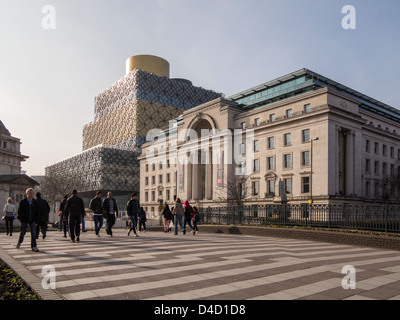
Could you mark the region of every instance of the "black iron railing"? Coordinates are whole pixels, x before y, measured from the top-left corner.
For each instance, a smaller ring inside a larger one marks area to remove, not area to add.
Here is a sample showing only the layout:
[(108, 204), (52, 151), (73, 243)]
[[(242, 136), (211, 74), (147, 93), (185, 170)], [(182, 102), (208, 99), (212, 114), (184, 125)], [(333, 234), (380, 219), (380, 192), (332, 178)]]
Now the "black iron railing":
[(227, 224), (262, 225), (306, 226), (315, 227), (337, 228), (354, 229), (389, 232), (400, 232), (400, 206), (390, 205), (352, 205), (348, 204), (338, 205), (310, 205), (307, 204), (303, 205), (264, 205), (232, 206), (200, 208), (201, 223), (210, 224)]

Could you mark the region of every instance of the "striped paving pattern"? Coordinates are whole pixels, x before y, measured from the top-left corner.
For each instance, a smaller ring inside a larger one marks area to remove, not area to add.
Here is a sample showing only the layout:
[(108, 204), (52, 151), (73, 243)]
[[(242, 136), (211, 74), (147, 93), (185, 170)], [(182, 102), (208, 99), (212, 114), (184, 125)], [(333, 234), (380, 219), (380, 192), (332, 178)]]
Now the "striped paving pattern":
[[(394, 251), (290, 239), (215, 234), (181, 235), (166, 234), (160, 231), (152, 231), (141, 233), (139, 238), (127, 237), (125, 229), (115, 229), (114, 238), (107, 237), (104, 232), (99, 239), (92, 231), (82, 234), (80, 243), (70, 243), (68, 239), (62, 238), (62, 233), (57, 231), (49, 232), (47, 239), (38, 239), (39, 254), (30, 251), (28, 234), (20, 249), (15, 248), (18, 235), (10, 237), (0, 233), (0, 248), (41, 279), (43, 266), (50, 265), (56, 269), (56, 291), (66, 299), (112, 299), (187, 300), (191, 299), (214, 300), (249, 300), (340, 299), (387, 299), (400, 300), (400, 251)], [(340, 272), (345, 265), (355, 266), (356, 272), (356, 289), (342, 289), (342, 279), (346, 276)]]

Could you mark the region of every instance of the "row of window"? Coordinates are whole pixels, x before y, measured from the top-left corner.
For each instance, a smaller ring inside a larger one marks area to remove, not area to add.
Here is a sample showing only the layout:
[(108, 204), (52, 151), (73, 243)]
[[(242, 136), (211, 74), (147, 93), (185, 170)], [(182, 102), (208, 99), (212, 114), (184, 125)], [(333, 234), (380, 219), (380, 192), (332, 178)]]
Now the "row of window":
[[(374, 152), (376, 155), (383, 154), (381, 155), (387, 157), (390, 155), (390, 158), (394, 159), (395, 157), (395, 148), (391, 146), (391, 147), (386, 146), (388, 145), (382, 144), (382, 150), (380, 154), (380, 145), (378, 142), (374, 142)], [(371, 144), (370, 140), (365, 140), (365, 151), (369, 153), (371, 152), (371, 148), (372, 144)], [(400, 160), (400, 148), (399, 150), (398, 148), (397, 153), (398, 160)]]
[[(166, 173), (166, 183), (170, 183), (171, 181), (171, 173)], [(163, 174), (159, 174), (158, 177), (158, 183), (160, 184), (164, 183), (163, 178)], [(154, 185), (156, 184), (156, 176), (151, 176), (151, 184)], [(145, 185), (149, 185), (149, 177), (145, 177)]]
[[(282, 164), (282, 168), (285, 169), (289, 169), (293, 168), (293, 155), (292, 153), (282, 154), (283, 159)], [(300, 164), (302, 166), (309, 166), (310, 164), (310, 151), (301, 151)], [(267, 162), (266, 166), (267, 170), (275, 170), (276, 168), (276, 156), (271, 156), (266, 158)], [(253, 162), (253, 166), (252, 171), (255, 172), (259, 172), (260, 170), (260, 159), (254, 159)], [(239, 168), (240, 172), (244, 174), (245, 172), (245, 162), (241, 162), (239, 166)]]
[[(393, 176), (395, 173), (395, 166), (394, 164), (390, 164), (390, 172), (389, 169), (389, 164), (384, 162), (382, 164), (382, 175), (389, 174)], [(373, 172), (373, 173), (378, 174), (380, 174), (380, 162), (378, 161), (374, 161)], [(366, 159), (365, 166), (365, 172), (368, 173), (372, 173), (371, 168), (371, 163), (372, 163), (370, 159)], [(397, 174), (400, 175), (400, 167), (399, 165), (397, 172), (398, 170)]]
[[(293, 115), (293, 109), (290, 108), (285, 110), (285, 118), (291, 118)], [(311, 110), (311, 104), (305, 104), (303, 107), (303, 113), (309, 113)], [(275, 122), (276, 118), (276, 114), (274, 113), (268, 115), (269, 124), (270, 123)], [(254, 126), (259, 126), (261, 123), (260, 118), (256, 118), (255, 120), (254, 118)], [(241, 129), (246, 129), (246, 122), (241, 122), (241, 126), (240, 124)]]
[[(292, 133), (285, 133), (283, 136), (283, 144), (286, 148), (286, 146), (291, 146), (292, 144)], [(302, 143), (306, 143), (310, 142), (310, 129), (306, 129), (302, 130)], [(275, 147), (275, 138), (276, 137), (272, 136), (271, 137), (267, 137), (267, 148), (270, 149), (274, 149)], [(259, 140), (254, 140), (253, 145), (253, 151), (257, 153), (260, 149), (260, 145)], [(245, 154), (246, 150), (245, 148), (245, 144), (241, 144), (241, 154)]]
[[(170, 168), (171, 166), (170, 161), (168, 158), (166, 161), (166, 168)], [(145, 167), (145, 172), (149, 172), (149, 164), (146, 164)], [(152, 171), (156, 171), (156, 165), (154, 162), (152, 165)], [(158, 167), (160, 171), (161, 170), (163, 169), (163, 164), (160, 162)]]
[[(275, 181), (276, 180), (272, 179), (266, 181), (266, 197), (271, 197), (275, 195), (276, 195), (275, 190)], [(301, 177), (301, 193), (307, 194), (310, 193), (310, 177), (308, 176), (303, 176), (305, 177)], [(284, 179), (283, 180), (284, 190), (286, 194), (292, 194), (293, 180), (293, 178), (286, 178)], [(252, 181), (252, 189), (251, 187), (252, 196), (259, 196), (260, 194), (260, 181)], [(241, 190), (245, 190), (241, 184), (240, 186)]]
[[(145, 191), (145, 202), (149, 202), (150, 201), (154, 202), (159, 198), (163, 196), (162, 192), (164, 191), (160, 190), (159, 189), (157, 199), (156, 198), (156, 191), (150, 191), (150, 194), (149, 191)], [(165, 201), (169, 201), (173, 200), (172, 194), (170, 189), (166, 189), (165, 200)], [(151, 196), (151, 198), (148, 197)]]

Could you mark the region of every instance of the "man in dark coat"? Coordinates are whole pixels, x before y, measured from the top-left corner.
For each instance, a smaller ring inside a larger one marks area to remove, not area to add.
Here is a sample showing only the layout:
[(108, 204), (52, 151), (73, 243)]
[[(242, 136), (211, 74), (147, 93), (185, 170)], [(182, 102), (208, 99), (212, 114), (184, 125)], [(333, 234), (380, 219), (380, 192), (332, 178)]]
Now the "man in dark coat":
[(24, 239), (26, 232), (28, 225), (31, 233), (31, 245), (32, 251), (38, 252), (39, 251), (37, 247), (36, 240), (36, 227), (38, 223), (39, 213), (39, 205), (37, 201), (33, 198), (34, 192), (32, 188), (26, 189), (26, 197), (20, 202), (18, 212), (18, 219), (21, 223), (21, 231), (17, 245), (18, 250), (19, 249)]
[(137, 238), (138, 236), (136, 231), (136, 227), (138, 222), (138, 214), (140, 210), (140, 207), (139, 202), (137, 199), (137, 194), (133, 194), (132, 197), (132, 199), (128, 201), (127, 206), (127, 214), (131, 219), (132, 222), (130, 230), (129, 230), (127, 235), (129, 236), (131, 232), (132, 230)]
[[(108, 192), (107, 196), (108, 197), (104, 199), (103, 204), (103, 209), (105, 210), (106, 214), (107, 226), (106, 231), (109, 236), (112, 236), (112, 228), (115, 223), (116, 219), (118, 215), (118, 209), (116, 200), (112, 197), (112, 192)], [(114, 215), (116, 214), (117, 216)]]
[(85, 209), (83, 199), (77, 196), (77, 190), (73, 190), (72, 195), (67, 201), (64, 210), (68, 216), (68, 221), (69, 229), (71, 240), (71, 242), (75, 242), (75, 236), (78, 243), (80, 240), (80, 225), (82, 218), (85, 214)]
[(102, 201), (101, 199), (102, 195), (101, 191), (98, 191), (93, 199), (91, 199), (89, 206), (93, 213), (93, 219), (95, 227), (95, 233), (99, 238), (100, 236), (99, 232), (103, 224), (103, 214), (104, 210), (102, 206)]
[(36, 197), (39, 207), (39, 211), (38, 224), (36, 230), (36, 239), (38, 239), (40, 230), (42, 231), (42, 235), (43, 239), (45, 239), (49, 220), (50, 207), (47, 201), (41, 197), (41, 193), (37, 191), (36, 196)]

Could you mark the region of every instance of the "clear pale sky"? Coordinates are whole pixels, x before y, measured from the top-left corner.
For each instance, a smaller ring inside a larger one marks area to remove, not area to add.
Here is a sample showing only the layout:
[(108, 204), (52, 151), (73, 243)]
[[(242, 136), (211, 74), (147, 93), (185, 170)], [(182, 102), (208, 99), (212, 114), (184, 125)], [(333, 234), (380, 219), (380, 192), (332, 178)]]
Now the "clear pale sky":
[[(399, 109), (400, 101), (400, 1), (342, 0), (95, 0), (0, 0), (0, 118), (13, 136), (20, 138), (22, 153), (30, 157), (22, 166), (29, 176), (44, 174), (44, 167), (82, 152), (82, 127), (93, 120), (95, 96), (106, 89), (125, 74), (125, 62), (128, 57), (140, 54), (154, 54), (169, 61), (171, 77), (188, 78), (194, 85), (221, 92), (228, 96), (305, 67)], [(356, 30), (342, 29), (342, 8), (346, 5), (353, 5), (356, 10)], [(54, 6), (56, 15), (56, 30), (43, 30), (42, 21), (46, 15), (41, 12), (45, 5)]]

